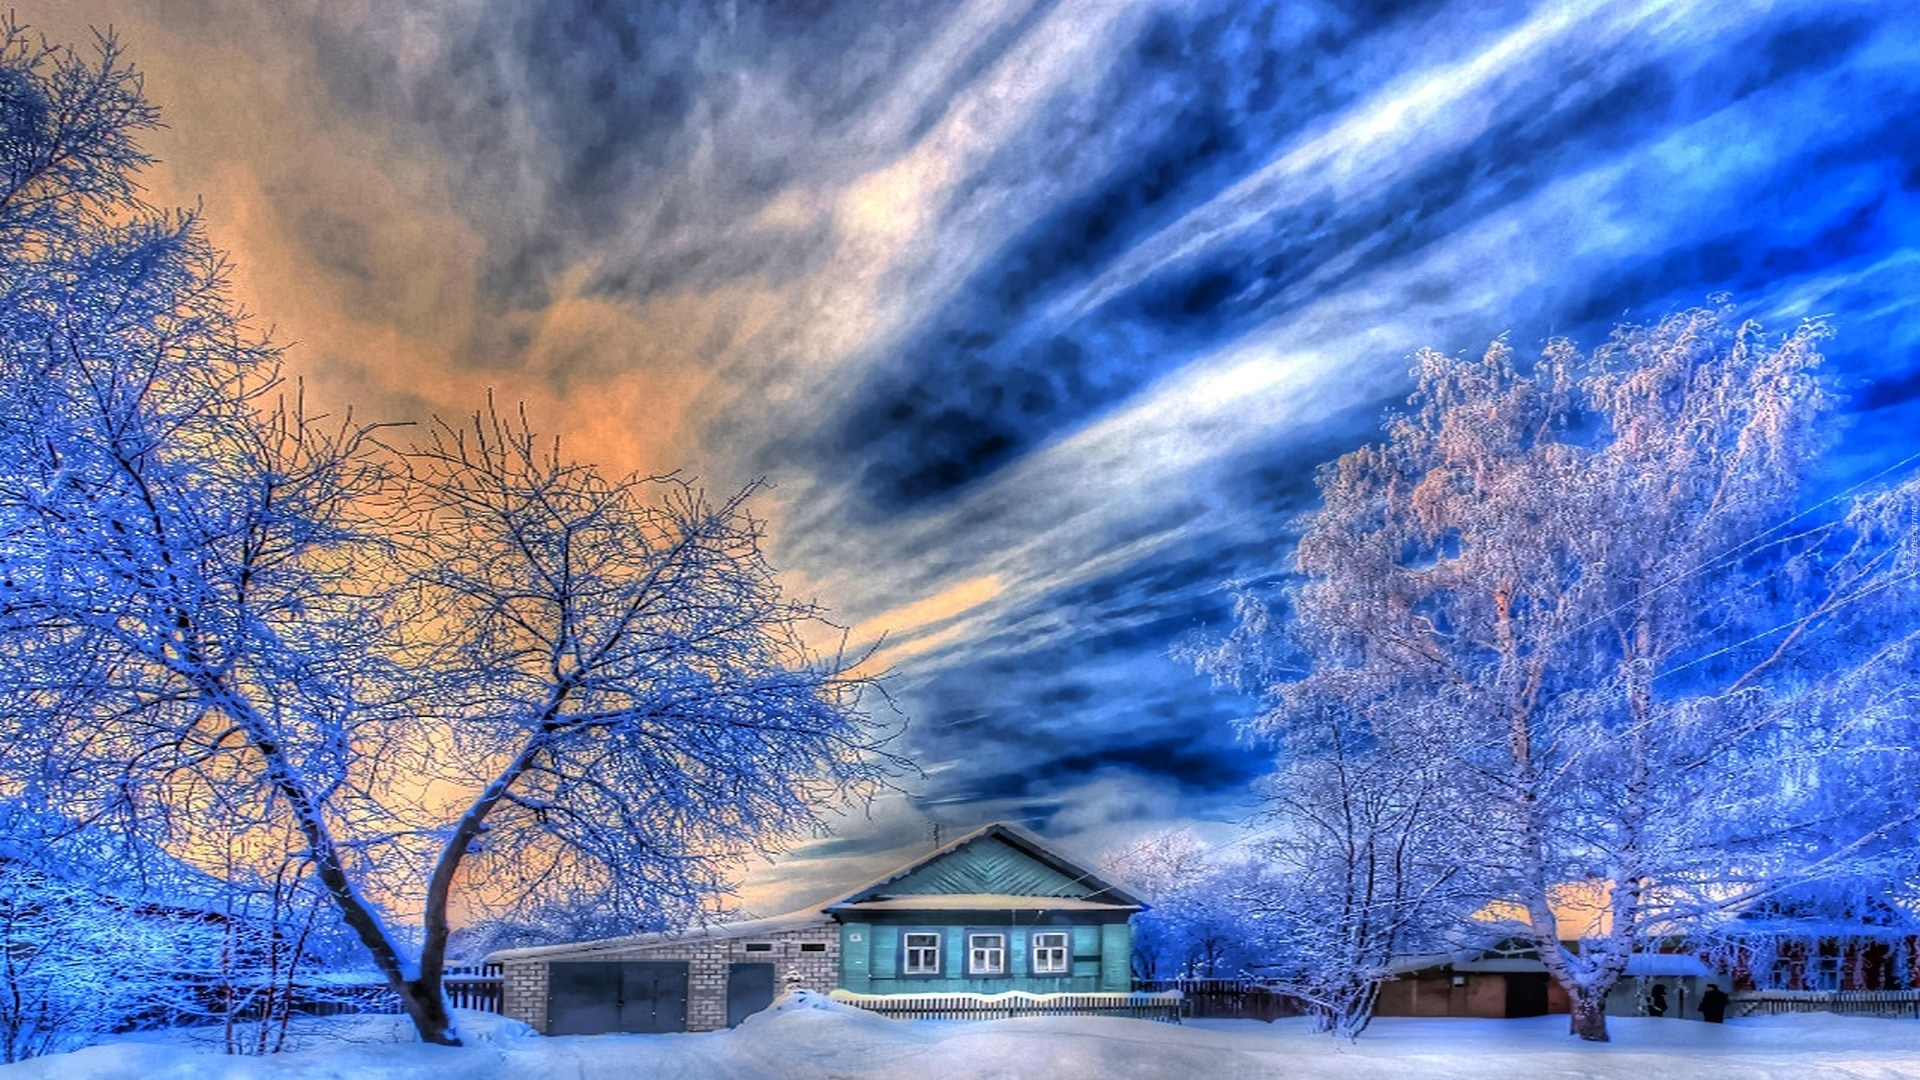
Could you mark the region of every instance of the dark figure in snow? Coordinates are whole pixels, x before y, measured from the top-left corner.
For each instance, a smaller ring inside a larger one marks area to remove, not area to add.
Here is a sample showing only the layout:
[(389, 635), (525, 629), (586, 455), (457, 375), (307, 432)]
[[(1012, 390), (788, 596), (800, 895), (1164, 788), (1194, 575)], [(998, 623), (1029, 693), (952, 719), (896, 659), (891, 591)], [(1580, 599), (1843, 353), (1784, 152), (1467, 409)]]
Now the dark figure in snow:
[(1710, 1023), (1722, 1023), (1730, 998), (1715, 984), (1709, 984), (1699, 1003), (1699, 1010), (1703, 1019)]
[(1664, 1017), (1668, 1008), (1667, 991), (1664, 984), (1655, 984), (1651, 989), (1647, 1010), (1648, 1015), (1652, 1017)]

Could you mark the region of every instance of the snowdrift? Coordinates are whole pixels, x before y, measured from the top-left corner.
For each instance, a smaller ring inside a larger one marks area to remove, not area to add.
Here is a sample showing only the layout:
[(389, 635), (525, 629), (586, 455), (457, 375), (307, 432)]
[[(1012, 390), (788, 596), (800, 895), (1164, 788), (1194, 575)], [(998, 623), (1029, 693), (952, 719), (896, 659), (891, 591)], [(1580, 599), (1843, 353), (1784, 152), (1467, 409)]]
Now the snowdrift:
[(1302, 1022), (1201, 1021), (1183, 1026), (1110, 1018), (1037, 1018), (984, 1022), (886, 1020), (811, 992), (787, 995), (731, 1032), (653, 1036), (540, 1037), (514, 1022), (473, 1012), (459, 1015), (470, 1046), (454, 1049), (413, 1044), (403, 1019), (392, 1017), (348, 1017), (302, 1023), (298, 1050), (266, 1059), (222, 1057), (205, 1033), (166, 1033), (0, 1068), (0, 1080), (545, 1080), (1034, 1080), (1173, 1080), (1283, 1077), (1294, 1080), (1422, 1077), (1479, 1080), (1500, 1077), (1666, 1080), (1798, 1080), (1821, 1077), (1920, 1077), (1920, 1022), (1810, 1015), (1784, 1016), (1715, 1026), (1677, 1020), (1615, 1019), (1613, 1044), (1584, 1046), (1567, 1037), (1564, 1016), (1519, 1020), (1382, 1019), (1356, 1044), (1311, 1034)]

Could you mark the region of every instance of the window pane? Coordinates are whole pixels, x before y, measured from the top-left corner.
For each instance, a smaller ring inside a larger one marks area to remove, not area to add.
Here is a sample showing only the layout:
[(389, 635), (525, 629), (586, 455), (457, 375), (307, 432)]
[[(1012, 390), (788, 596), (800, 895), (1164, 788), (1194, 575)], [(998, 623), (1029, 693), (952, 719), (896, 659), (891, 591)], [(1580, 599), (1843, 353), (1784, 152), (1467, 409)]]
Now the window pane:
[(1060, 931), (1034, 934), (1034, 959), (1033, 966), (1035, 974), (1064, 974), (1070, 971), (1070, 963), (1068, 951), (1069, 935)]
[(940, 935), (936, 933), (911, 933), (903, 935), (903, 967), (905, 972), (911, 974), (937, 974), (939, 970)]
[(969, 937), (969, 974), (999, 974), (1005, 971), (1004, 934), (976, 934)]

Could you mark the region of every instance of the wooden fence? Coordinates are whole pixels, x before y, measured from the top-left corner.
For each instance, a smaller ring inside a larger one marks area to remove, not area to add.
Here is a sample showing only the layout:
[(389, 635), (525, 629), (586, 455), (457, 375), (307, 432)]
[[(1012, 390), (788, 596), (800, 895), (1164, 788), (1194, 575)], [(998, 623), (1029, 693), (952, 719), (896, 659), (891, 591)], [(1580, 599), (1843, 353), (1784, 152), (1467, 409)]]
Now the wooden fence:
[[(295, 988), (294, 1013), (307, 1016), (329, 1016), (359, 1014), (391, 1015), (405, 1012), (401, 1002), (383, 982), (316, 982), (302, 983)], [(443, 978), (443, 990), (451, 1008), (499, 1013), (501, 1005), (501, 974), (499, 965), (449, 968)]]
[(835, 990), (833, 999), (891, 1018), (979, 1020), (1042, 1016), (1114, 1016), (1177, 1023), (1185, 1016), (1185, 1001), (1178, 993), (1067, 993), (1038, 995), (1015, 991), (997, 994), (864, 995)]
[(1298, 999), (1252, 979), (1163, 979), (1165, 980), (1135, 980), (1135, 990), (1145, 992), (1179, 992), (1188, 1003), (1186, 1015), (1193, 1018), (1253, 1019), (1270, 1022), (1276, 1019), (1305, 1015), (1306, 1009)]
[(1920, 1018), (1920, 990), (1884, 991), (1843, 991), (1767, 990), (1738, 993), (1731, 996), (1730, 1011), (1737, 1016), (1774, 1015), (1792, 1013), (1823, 1012), (1857, 1016), (1889, 1018)]

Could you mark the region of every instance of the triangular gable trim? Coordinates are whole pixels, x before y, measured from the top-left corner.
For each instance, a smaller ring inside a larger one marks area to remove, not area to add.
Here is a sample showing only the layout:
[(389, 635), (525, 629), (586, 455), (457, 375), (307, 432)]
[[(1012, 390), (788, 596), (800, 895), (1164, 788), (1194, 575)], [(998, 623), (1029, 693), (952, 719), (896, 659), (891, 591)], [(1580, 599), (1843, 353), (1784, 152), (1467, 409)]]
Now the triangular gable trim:
[(830, 910), (867, 899), (888, 885), (975, 842), (997, 837), (1022, 853), (1088, 886), (1088, 897), (1108, 897), (1116, 904), (1137, 906), (1143, 910), (1148, 906), (1142, 900), (1047, 846), (1044, 841), (1023, 829), (1006, 821), (984, 826), (940, 847), (934, 851), (822, 906), (822, 910)]

